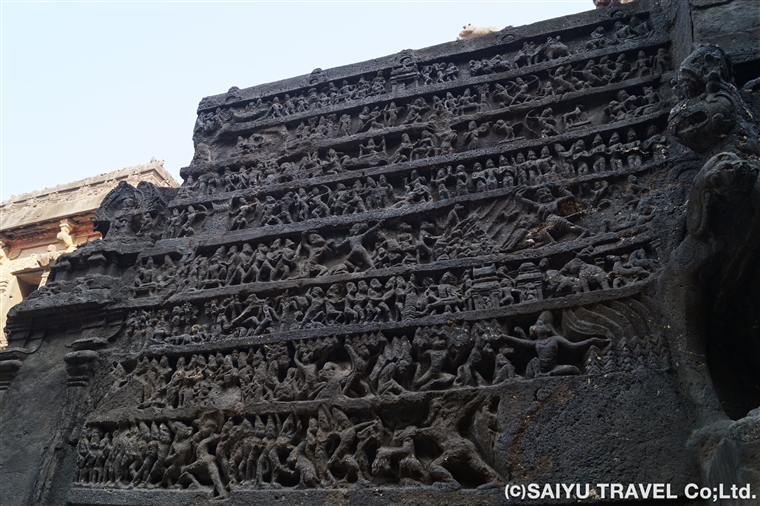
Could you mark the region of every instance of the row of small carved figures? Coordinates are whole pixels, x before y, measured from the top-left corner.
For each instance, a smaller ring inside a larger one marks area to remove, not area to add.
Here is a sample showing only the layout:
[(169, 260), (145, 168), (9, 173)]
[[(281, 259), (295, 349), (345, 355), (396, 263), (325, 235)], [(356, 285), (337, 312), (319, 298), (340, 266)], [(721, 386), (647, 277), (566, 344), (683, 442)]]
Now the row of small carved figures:
[[(41, 300), (54, 295), (65, 294), (69, 294), (75, 296), (87, 296), (88, 292), (95, 291), (104, 291), (111, 290), (114, 286), (116, 278), (110, 276), (96, 275), (84, 275), (75, 279), (61, 281), (57, 280), (48, 282), (34, 291), (24, 298), (25, 303), (37, 300)], [(54, 267), (61, 270), (70, 270), (71, 265), (69, 255), (61, 255), (53, 266)], [(63, 264), (69, 264), (63, 268)]]
[[(509, 81), (505, 86), (497, 82), (492, 94), (487, 83), (478, 87), (479, 92), (472, 96), (469, 87), (458, 98), (447, 92), (445, 100), (433, 95), (433, 108), (429, 107), (424, 97), (417, 98), (408, 108), (408, 113), (401, 124), (406, 125), (444, 119), (449, 115), (457, 116), (524, 103), (554, 95), (582, 89), (588, 82), (575, 79), (564, 80), (561, 87), (555, 85), (561, 79), (553, 76), (554, 85), (533, 88), (537, 81), (524, 81), (518, 77), (516, 82)], [(332, 139), (397, 126), (401, 115), (407, 108), (397, 106), (394, 101), (381, 109), (379, 105), (371, 111), (366, 106), (355, 121), (347, 114), (342, 115), (339, 122), (336, 114), (309, 118), (308, 124), (302, 122), (288, 134), (284, 144), (292, 151), (304, 140)], [(616, 121), (624, 120), (631, 112), (634, 117), (648, 114), (659, 107), (659, 95), (650, 87), (645, 89), (644, 97), (626, 97), (610, 104), (607, 114)], [(236, 151), (242, 155), (254, 154), (266, 143), (266, 134), (254, 133), (248, 138), (238, 136)], [(566, 130), (589, 124), (584, 111), (579, 106), (574, 112), (562, 116)], [(525, 128), (526, 122), (510, 123), (500, 119), (501, 131), (495, 128), (494, 133), (505, 133), (508, 140), (513, 140), (513, 134)], [(201, 146), (193, 163), (209, 160), (210, 151)], [(598, 79), (596, 85), (607, 84), (606, 80)], [(466, 142), (464, 146), (472, 150), (471, 142)], [(506, 128), (511, 128), (512, 135), (507, 133)], [(352, 123), (359, 124), (355, 128)]]
[(503, 268), (484, 279), (474, 278), (469, 268), (459, 277), (446, 271), (437, 282), (432, 276), (425, 276), (418, 286), (414, 276), (391, 276), (384, 282), (377, 278), (365, 280), (334, 283), (325, 290), (318, 285), (292, 294), (288, 291), (274, 297), (259, 298), (255, 293), (242, 300), (236, 295), (206, 302), (204, 306), (205, 322), (199, 323), (199, 310), (192, 304), (177, 305), (171, 310), (161, 309), (154, 313), (143, 310), (131, 313), (127, 321), (127, 335), (142, 339), (170, 340), (177, 336), (193, 341), (251, 335), (314, 327), (408, 320), (438, 314), (447, 314), (495, 308), (536, 301), (599, 289), (620, 287), (646, 279), (657, 263), (647, 258), (642, 250), (636, 250), (625, 263), (619, 256), (608, 256), (612, 267), (608, 273), (600, 266), (587, 263), (577, 258), (570, 261), (560, 271), (546, 268), (547, 261), (541, 264), (543, 271), (530, 262), (521, 265), (516, 278), (510, 277)]
[(173, 367), (166, 356), (139, 359), (133, 371), (128, 374), (120, 363), (113, 371), (114, 390), (129, 389), (138, 408), (224, 408), (239, 403), (306, 401), (315, 399), (372, 398), (389, 400), (388, 395), (495, 385), (515, 379), (532, 379), (545, 376), (588, 374), (597, 375), (621, 370), (630, 371), (640, 367), (667, 368), (665, 348), (654, 339), (640, 339), (631, 335), (632, 343), (625, 339), (609, 347), (609, 338), (590, 335), (570, 341), (555, 329), (551, 312), (544, 312), (529, 329), (529, 335), (519, 326), (514, 327), (511, 335), (496, 321), (475, 323), (471, 333), (467, 324), (454, 330), (446, 327), (419, 327), (412, 341), (403, 336), (387, 340), (382, 333), (346, 338), (330, 337), (292, 343), (290, 352), (286, 343), (252, 347), (249, 351), (239, 350), (179, 357)]
[[(135, 421), (121, 423), (117, 428), (94, 425), (84, 429), (77, 446), (77, 470), (75, 482), (84, 485), (119, 488), (210, 488), (216, 498), (227, 498), (231, 488), (243, 487), (266, 488), (336, 488), (354, 485), (418, 485), (440, 483), (456, 488), (481, 485), (503, 486), (503, 477), (484, 460), (472, 438), (483, 448), (493, 448), (494, 438), (500, 431), (492, 399), (475, 397), (454, 400), (434, 399), (429, 403), (428, 416), (420, 415), (410, 424), (390, 426), (370, 413), (349, 414), (334, 406), (322, 405), (317, 412), (283, 415), (273, 414), (241, 415), (225, 418), (217, 414), (207, 415), (198, 420)], [(457, 425), (468, 417), (476, 422), (477, 434), (461, 434)], [(417, 451), (421, 451), (430, 458), (417, 458)]]
[[(159, 268), (153, 257), (147, 257), (138, 265), (133, 285), (136, 292), (149, 290), (154, 293), (169, 281), (178, 281), (176, 287), (185, 290), (307, 277), (347, 274), (401, 265), (414, 265), (458, 258), (467, 258), (542, 246), (564, 239), (593, 235), (593, 231), (572, 223), (561, 216), (564, 209), (585, 207), (590, 204), (603, 206), (612, 192), (605, 182), (581, 187), (589, 193), (588, 202), (579, 205), (574, 194), (562, 188), (557, 197), (549, 188), (540, 187), (527, 199), (525, 187), (516, 190), (513, 201), (503, 201), (504, 209), (493, 224), (487, 224), (476, 214), (466, 217), (462, 205), (455, 205), (442, 220), (422, 222), (417, 233), (410, 223), (400, 222), (391, 230), (382, 219), (370, 228), (364, 223), (353, 224), (347, 235), (339, 234), (327, 240), (317, 231), (305, 231), (296, 242), (287, 237), (256, 243), (219, 247), (213, 255), (189, 251), (177, 263), (167, 254)], [(627, 208), (638, 211), (642, 200), (634, 192), (639, 187), (634, 176), (628, 184), (627, 192), (620, 197), (628, 202)], [(486, 230), (499, 226), (498, 244)], [(602, 223), (603, 231), (609, 231), (611, 224)]]
[[(627, 62), (626, 54), (620, 54), (614, 62), (607, 56), (600, 58), (598, 65), (593, 59), (575, 67), (567, 65), (548, 72), (548, 79), (542, 81), (538, 76), (530, 75), (503, 82), (496, 82), (492, 91), (489, 83), (478, 85), (476, 95), (468, 88), (456, 96), (447, 91), (444, 99), (435, 94), (432, 98), (432, 108), (424, 97), (411, 98), (408, 104), (401, 103), (399, 107), (394, 100), (383, 107), (377, 106), (372, 109), (367, 105), (355, 118), (348, 114), (341, 115), (339, 121), (336, 113), (311, 117), (289, 130), (286, 144), (291, 147), (304, 140), (338, 138), (374, 130), (416, 123), (428, 120), (433, 116), (442, 117), (449, 115), (459, 116), (489, 109), (498, 109), (556, 95), (598, 87), (638, 77), (663, 74), (668, 68), (668, 57), (664, 48), (660, 48), (655, 56), (648, 56), (645, 51), (639, 51), (638, 59), (632, 63)], [(238, 137), (237, 148), (244, 153), (253, 152), (261, 141), (260, 134), (254, 134), (250, 138)]]
[[(214, 130), (234, 117), (239, 121), (253, 121), (270, 118), (279, 118), (353, 101), (362, 100), (369, 97), (383, 95), (392, 91), (386, 79), (387, 71), (378, 71), (373, 77), (361, 75), (354, 85), (343, 79), (339, 87), (336, 82), (330, 82), (320, 88), (312, 87), (306, 92), (291, 96), (287, 93), (266, 100), (259, 99), (238, 110), (231, 108), (219, 108), (215, 111), (200, 114), (194, 130), (201, 132)], [(538, 45), (532, 42), (526, 42), (511, 63), (500, 56), (478, 62), (471, 60), (468, 65), (471, 76), (506, 71), (570, 56), (571, 52), (558, 36), (548, 38), (546, 43)], [(456, 64), (443, 62), (423, 66), (421, 72), (415, 62), (403, 62), (390, 72), (391, 83), (397, 82), (402, 75), (404, 84), (411, 81), (425, 85), (440, 84), (458, 79), (460, 72)], [(607, 38), (603, 27), (596, 27), (584, 49), (593, 50), (648, 36), (651, 32), (649, 25), (633, 16), (629, 26), (617, 21), (612, 38)], [(652, 63), (654, 68), (658, 67), (657, 63)]]
[[(260, 243), (246, 243), (227, 252), (218, 252), (212, 263), (224, 266), (232, 284), (257, 281), (275, 281), (288, 278), (311, 277), (430, 262), (510, 252), (552, 244), (559, 241), (593, 235), (597, 233), (622, 230), (652, 219), (654, 210), (644, 188), (633, 175), (629, 175), (627, 183), (611, 185), (605, 180), (579, 185), (577, 195), (561, 187), (540, 187), (530, 193), (524, 185), (499, 203), (497, 217), (480, 218), (477, 207), (471, 215), (459, 204), (420, 224), (418, 230), (406, 221), (384, 226), (384, 220), (369, 228), (363, 223), (354, 224), (346, 233), (327, 239), (315, 230), (303, 232), (300, 238), (286, 237)], [(613, 224), (605, 220), (590, 230), (574, 223), (562, 216), (577, 210), (611, 206), (614, 200), (632, 211), (628, 218)], [(137, 268), (135, 288), (157, 282), (156, 275), (166, 280), (177, 272), (175, 261), (166, 257), (160, 269), (155, 267), (156, 260), (146, 258)], [(188, 252), (180, 261), (181, 276), (189, 276), (193, 270), (199, 279), (205, 279), (209, 263), (208, 255)], [(232, 228), (244, 227), (247, 223), (238, 221), (244, 211), (239, 211)], [(347, 205), (354, 205), (352, 200), (347, 200)], [(280, 214), (278, 219), (289, 218)]]
[[(542, 146), (539, 158), (533, 149), (509, 155), (499, 155), (498, 167), (492, 158), (486, 159), (485, 166), (479, 161), (457, 165), (454, 171), (451, 166), (414, 169), (414, 173), (423, 176), (410, 179), (403, 174), (373, 177), (369, 175), (363, 183), (357, 179), (350, 190), (345, 186), (349, 182), (315, 186), (308, 193), (302, 188), (279, 199), (263, 195), (257, 200), (240, 202), (233, 212), (232, 229), (245, 228), (257, 209), (270, 208), (266, 218), (259, 225), (286, 223), (359, 212), (363, 209), (377, 209), (442, 199), (452, 196), (504, 187), (539, 184), (544, 181), (594, 173), (623, 170), (624, 160), (631, 169), (639, 168), (647, 159), (662, 160), (667, 156), (667, 139), (655, 125), (649, 125), (645, 141), (640, 141), (634, 128), (627, 129), (624, 144), (618, 132), (613, 132), (606, 143), (601, 134), (596, 134), (588, 150), (584, 139), (578, 139), (567, 149), (561, 142), (553, 145), (556, 156), (552, 157), (549, 146)], [(321, 176), (343, 171), (336, 152), (327, 155), (339, 164), (328, 164), (304, 160), (297, 164), (286, 162), (282, 164), (260, 162), (253, 166), (234, 170), (226, 166), (221, 172), (214, 170), (202, 174), (195, 180), (189, 175), (177, 197), (185, 198), (195, 195), (213, 195), (252, 188), (266, 187), (277, 183)], [(165, 234), (166, 238), (187, 235), (207, 212), (199, 203), (192, 210), (174, 211)], [(409, 159), (416, 159), (414, 143), (403, 141), (393, 159), (400, 155)], [(441, 154), (436, 137), (432, 134), (420, 138), (427, 143), (433, 154)], [(352, 205), (344, 206), (345, 192), (351, 192)], [(492, 126), (495, 132), (503, 127), (499, 120)], [(192, 214), (193, 220), (188, 222), (187, 216)]]
[[(557, 360), (556, 347), (562, 348), (565, 354), (585, 354), (586, 371), (601, 369), (601, 349), (608, 345), (605, 338), (591, 338), (578, 342), (570, 342), (555, 331), (552, 314), (545, 311), (530, 329), (530, 339), (519, 326), (512, 331), (521, 337), (503, 335), (503, 328), (496, 322), (483, 322), (472, 327), (474, 338), (467, 336), (469, 329), (453, 328), (419, 329), (412, 343), (405, 337), (397, 337), (390, 343), (380, 333), (341, 342), (335, 338), (305, 342), (291, 348), (283, 343), (230, 352), (193, 355), (187, 365), (181, 356), (172, 367), (165, 356), (161, 360), (141, 358), (132, 373), (127, 374), (119, 363), (114, 370), (114, 388), (143, 392), (141, 407), (164, 408), (167, 399), (175, 399), (173, 407), (191, 407), (199, 396), (233, 403), (243, 399), (244, 391), (258, 393), (261, 398), (288, 401), (313, 398), (335, 400), (347, 395), (360, 397), (369, 387), (365, 372), (371, 368), (370, 380), (375, 373), (386, 390), (377, 397), (371, 392), (363, 394), (381, 400), (391, 400), (387, 395), (399, 395), (407, 391), (400, 382), (420, 390), (440, 390), (458, 382), (474, 386), (488, 384), (480, 373), (483, 364), (491, 358), (488, 351), (504, 341), (508, 346), (499, 348), (512, 357), (517, 352), (512, 347), (526, 349), (538, 356), (529, 361), (525, 373), (532, 365), (535, 376), (579, 374), (579, 367)], [(176, 482), (182, 482), (180, 466), (191, 462), (181, 462), (169, 476), (170, 481), (164, 482), (168, 466), (159, 467), (160, 472), (152, 472), (157, 461), (155, 454), (148, 464), (122, 465), (110, 474), (105, 463), (113, 446), (105, 454), (97, 452), (112, 441), (102, 444), (102, 432), (97, 432), (93, 449), (91, 436), (78, 447), (79, 458), (78, 482), (110, 486), (171, 486)], [(397, 468), (385, 460), (403, 438), (407, 447), (413, 449), (408, 440), (423, 435), (415, 427), (395, 444), (388, 445), (388, 439), (374, 447), (382, 449), (375, 454), (383, 465), (375, 465), (369, 458), (364, 466), (356, 466), (337, 472), (332, 463), (340, 461), (335, 456), (345, 457), (345, 452), (352, 444), (342, 445), (343, 433), (353, 439), (358, 433), (342, 432), (351, 428), (342, 416), (327, 425), (329, 411), (319, 413), (317, 421), (323, 428), (338, 426), (341, 432), (341, 445), (336, 442), (323, 453), (327, 466), (340, 481), (303, 483), (299, 478), (288, 485), (330, 486), (383, 476), (393, 481), (404, 476), (403, 465)], [(226, 484), (263, 486), (274, 481), (267, 471), (255, 474), (251, 465), (263, 453), (257, 452), (253, 459), (246, 459), (247, 449), (235, 459), (233, 450), (228, 460), (222, 456), (218, 461), (222, 487), (216, 488), (219, 494)], [(618, 347), (618, 365), (640, 361), (647, 351), (650, 357), (657, 357), (659, 346), (648, 342), (648, 350), (642, 349), (638, 342), (634, 349), (622, 341)], [(506, 357), (493, 357), (493, 368), (509, 379), (514, 367)], [(427, 420), (415, 425), (436, 426), (433, 416), (454, 415), (440, 410), (443, 399), (433, 401)], [(464, 364), (458, 367), (456, 376), (448, 362), (458, 356)], [(482, 405), (473, 418), (495, 411), (491, 402), (487, 408)], [(215, 383), (210, 387), (186, 389), (187, 383)], [(226, 455), (231, 445), (216, 446), (215, 455)], [(317, 397), (301, 395), (310, 382)], [(456, 437), (444, 434), (449, 444), (462, 442)], [(447, 482), (458, 478), (452, 467), (452, 474), (444, 475)], [(425, 474), (416, 478), (424, 484), (432, 481)], [(449, 427), (459, 427), (459, 420), (448, 420)], [(491, 447), (493, 440), (481, 440), (481, 446)], [(204, 405), (207, 411), (216, 408), (214, 401)], [(469, 403), (460, 402), (471, 417)], [(282, 463), (287, 452), (280, 452), (278, 462)], [(604, 372), (613, 372), (608, 366), (614, 361), (604, 364)], [(335, 352), (343, 347), (345, 351), (342, 357)], [(264, 418), (255, 426), (265, 428)], [(273, 431), (269, 440), (274, 442), (277, 432)], [(557, 346), (539, 346), (553, 341)], [(215, 443), (224, 441), (224, 428), (221, 436)], [(156, 428), (150, 433), (154, 440), (157, 432)], [(417, 373), (424, 362), (425, 372)], [(277, 395), (278, 390), (293, 394)], [(231, 460), (239, 465), (226, 466)], [(472, 348), (463, 345), (474, 341)], [(350, 356), (351, 366), (344, 364)], [(462, 462), (449, 462), (456, 467)], [(441, 452), (448, 445), (439, 445)], [(165, 436), (164, 444), (172, 440)], [(164, 455), (171, 453), (164, 447)]]
[[(555, 136), (592, 123), (582, 105), (578, 104), (573, 111), (556, 116), (552, 108), (545, 108), (539, 114), (537, 110), (530, 110), (521, 121), (512, 122), (502, 119), (478, 123), (475, 119), (468, 122), (466, 127), (436, 129), (428, 121), (420, 134), (402, 132), (397, 144), (388, 143), (384, 134), (378, 142), (371, 136), (363, 145), (360, 141), (354, 148), (358, 157), (328, 148), (323, 149), (324, 155), (320, 156), (319, 151), (306, 152), (293, 168), (293, 162), (284, 162), (282, 172), (286, 174), (294, 169), (302, 177), (315, 177), (325, 174), (333, 174), (362, 167), (392, 164), (499, 145), (528, 137), (543, 138)], [(619, 90), (616, 96), (603, 110), (599, 124), (622, 121), (657, 113), (664, 105), (654, 87), (644, 86), (642, 96), (631, 95), (625, 90)], [(258, 153), (266, 143), (261, 134), (255, 133), (248, 139), (239, 136), (235, 151), (239, 157)], [(493, 134), (486, 143), (480, 138)], [(328, 118), (324, 125), (329, 128), (332, 123)], [(416, 102), (424, 103), (424, 99), (418, 98)], [(472, 108), (480, 107), (472, 101)], [(422, 121), (422, 115), (415, 116)], [(432, 115), (438, 114), (434, 108)]]
[[(484, 220), (475, 208), (470, 217), (459, 203), (441, 211), (447, 215), (433, 216), (435, 223), (423, 221), (417, 231), (405, 222), (390, 226), (388, 236), (383, 232), (367, 237), (362, 230), (353, 230), (362, 237), (362, 244), (356, 243), (356, 235), (340, 238), (350, 246), (337, 253), (327, 246), (327, 241), (316, 230), (303, 233), (298, 248), (306, 259), (298, 257), (296, 269), (290, 268), (294, 244), (286, 237), (281, 241), (264, 244), (268, 265), (261, 263), (253, 275), (246, 277), (249, 282), (301, 276), (302, 269), (309, 269), (309, 277), (367, 269), (371, 264), (379, 268), (477, 256), (497, 252), (508, 253), (527, 248), (535, 248), (597, 233), (615, 232), (640, 226), (653, 218), (657, 208), (657, 193), (650, 194), (634, 175), (629, 175), (627, 184), (609, 183), (604, 180), (581, 184), (576, 190), (577, 195), (558, 185), (543, 186), (536, 188), (519, 187), (510, 198), (500, 199), (497, 206), (486, 208), (490, 218)], [(188, 282), (181, 280), (195, 264), (198, 254), (190, 252), (179, 261), (179, 275), (176, 261), (170, 256), (145, 259), (136, 267), (138, 280), (133, 286), (140, 295), (184, 291)], [(61, 293), (83, 294), (88, 288), (112, 290), (112, 276), (80, 276), (76, 280), (66, 281), (55, 279), (31, 294), (27, 299), (39, 299)], [(582, 209), (611, 206), (610, 200), (622, 203), (628, 210), (627, 219), (613, 223), (606, 219), (594, 230), (575, 225), (561, 216)], [(92, 264), (87, 251), (81, 250), (85, 255), (80, 258), (69, 256), (59, 258), (53, 266), (56, 272), (81, 270), (82, 265)], [(375, 239), (368, 249), (363, 245), (364, 239)], [(485, 230), (498, 231), (492, 239)], [(339, 255), (351, 252), (354, 260)], [(224, 260), (224, 268), (229, 269), (229, 262)], [(280, 253), (286, 258), (281, 264)], [(259, 276), (262, 266), (265, 273)]]
[[(657, 194), (649, 194), (633, 175), (629, 175), (627, 184), (609, 183), (604, 180), (578, 186), (576, 195), (559, 186), (538, 187), (533, 189), (519, 188), (512, 198), (501, 199), (496, 207), (489, 207), (488, 212), (492, 217), (484, 221), (476, 209), (468, 218), (461, 205), (455, 205), (441, 221), (442, 213), (434, 222), (422, 222), (417, 230), (405, 222), (390, 226), (388, 235), (379, 231), (373, 246), (365, 247), (349, 240), (356, 236), (330, 238), (330, 244), (346, 243), (349, 247), (337, 252), (327, 246), (327, 241), (315, 230), (302, 235), (298, 248), (304, 254), (295, 259), (292, 241), (286, 237), (282, 240), (254, 247), (252, 242), (247, 249), (264, 254), (268, 263), (261, 262), (246, 278), (246, 282), (279, 280), (283, 278), (304, 276), (315, 277), (367, 269), (372, 265), (379, 268), (477, 256), (499, 252), (507, 253), (527, 248), (534, 248), (597, 233), (614, 232), (640, 226), (652, 219), (656, 210)], [(196, 278), (198, 273), (190, 267), (202, 268), (207, 274), (207, 260), (196, 260), (200, 253), (189, 252), (178, 263), (170, 256), (145, 258), (136, 268), (135, 296), (188, 290), (187, 272)], [(626, 219), (613, 223), (605, 219), (598, 229), (586, 229), (563, 218), (565, 207), (570, 212), (597, 206), (603, 208), (612, 205), (608, 199), (621, 202), (630, 211)], [(111, 284), (101, 285), (102, 280), (114, 280), (109, 276), (85, 277), (71, 283), (57, 280), (34, 292), (28, 299), (37, 299), (61, 293), (78, 293), (90, 288), (112, 289)], [(220, 264), (229, 272), (231, 259), (224, 259)], [(484, 231), (495, 228), (500, 233), (492, 238)], [(89, 257), (85, 254), (78, 262), (79, 267)], [(71, 257), (67, 270), (71, 270), (75, 259)], [(346, 253), (353, 253), (354, 260), (348, 260)], [(363, 230), (355, 230), (356, 234), (364, 236)], [(615, 279), (612, 283), (623, 283), (622, 279)], [(56, 264), (55, 268), (60, 271), (64, 266)], [(230, 255), (238, 255), (237, 247)], [(367, 251), (366, 257), (361, 248)]]
[[(537, 45), (533, 42), (524, 42), (522, 48), (511, 61), (503, 55), (499, 54), (489, 59), (470, 60), (469, 65), (470, 75), (472, 76), (502, 72), (560, 58), (566, 57), (572, 54), (568, 47), (562, 43), (560, 36), (548, 37), (546, 43)], [(615, 22), (610, 38), (607, 35), (604, 26), (597, 26), (592, 33), (590, 39), (584, 44), (584, 49), (590, 51), (618, 45), (627, 41), (645, 38), (653, 32), (649, 23), (631, 15), (628, 25), (619, 20)]]
[[(227, 251), (223, 245), (212, 256), (188, 253), (180, 261), (178, 266), (168, 255), (159, 268), (151, 256), (138, 266), (134, 284), (135, 291), (141, 291), (146, 287), (159, 289), (162, 283), (179, 277), (182, 289), (193, 289), (298, 278), (345, 274), (400, 265), (410, 265), (448, 259), (497, 253), (498, 249), (472, 218), (456, 224), (450, 234), (432, 235), (436, 225), (425, 221), (418, 235), (414, 234), (410, 224), (398, 223), (398, 233), (388, 235), (376, 225), (368, 229), (362, 224), (355, 225), (349, 232), (351, 236), (327, 240), (317, 231), (306, 232), (297, 244), (289, 238), (278, 238), (266, 243), (245, 243), (239, 248), (235, 244)], [(373, 244), (366, 248), (364, 242)]]
[[(597, 65), (592, 59), (579, 71), (570, 66), (561, 66), (548, 74), (549, 78), (543, 81), (537, 76), (520, 77), (503, 83), (494, 83), (493, 91), (489, 82), (476, 86), (475, 94), (468, 88), (456, 96), (448, 91), (443, 99), (436, 95), (432, 97), (432, 108), (425, 97), (411, 98), (409, 103), (398, 106), (394, 100), (383, 107), (377, 106), (371, 110), (367, 105), (355, 118), (348, 114), (342, 114), (339, 120), (337, 114), (314, 116), (290, 129), (284, 142), (286, 147), (292, 150), (305, 140), (336, 139), (371, 131), (405, 125), (412, 125), (434, 120), (440, 121), (451, 117), (502, 109), (540, 99), (601, 86), (637, 77), (656, 74), (667, 68), (667, 61), (660, 61), (655, 69), (647, 66), (652, 58), (641, 51), (638, 60), (632, 65), (627, 62), (626, 55), (622, 54), (613, 62), (604, 56)], [(621, 114), (631, 113), (635, 116), (645, 114), (659, 102), (659, 97), (650, 86), (642, 97), (626, 97), (611, 104), (610, 109), (623, 102), (622, 110), (619, 106), (610, 116), (619, 121)], [(255, 132), (248, 137), (239, 136), (235, 148), (240, 155), (254, 154), (268, 142), (268, 132)], [(566, 129), (585, 125), (587, 121), (579, 109), (575, 114), (563, 116)], [(210, 152), (197, 137), (196, 142), (199, 146), (193, 164), (210, 160)], [(519, 122), (511, 125), (513, 130), (520, 130)]]

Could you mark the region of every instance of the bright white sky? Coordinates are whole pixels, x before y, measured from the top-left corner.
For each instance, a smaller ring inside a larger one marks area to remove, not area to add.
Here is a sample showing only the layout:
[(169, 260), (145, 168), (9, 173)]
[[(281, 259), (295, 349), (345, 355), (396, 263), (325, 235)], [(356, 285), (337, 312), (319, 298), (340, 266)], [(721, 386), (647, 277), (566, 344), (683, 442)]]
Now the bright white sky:
[(165, 160), (164, 166), (179, 182), (179, 168), (189, 164), (193, 154), (192, 135), (197, 106), (202, 97), (226, 92), (232, 86), (243, 88), (308, 73), (318, 67), (325, 69), (454, 40), (465, 23), (483, 26), (517, 26), (593, 9), (592, 0), (545, 0), (486, 2), (299, 2), (295, 3), (221, 2), (1, 2), (2, 56), (1, 199), (150, 161), (151, 157)]

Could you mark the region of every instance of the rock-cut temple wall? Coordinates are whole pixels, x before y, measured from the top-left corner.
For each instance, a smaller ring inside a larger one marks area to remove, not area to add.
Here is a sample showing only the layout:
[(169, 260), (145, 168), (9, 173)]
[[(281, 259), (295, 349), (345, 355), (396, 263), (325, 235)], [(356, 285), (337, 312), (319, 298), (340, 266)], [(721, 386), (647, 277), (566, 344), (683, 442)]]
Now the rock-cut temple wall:
[[(401, 504), (528, 504), (504, 497), (507, 484), (667, 483), (684, 505), (686, 484), (760, 487), (760, 318), (759, 47), (757, 9), (751, 0), (639, 1), (399, 54), (202, 99), (193, 136), (196, 152), (179, 189), (122, 183), (105, 198), (93, 221), (104, 237), (56, 259), (47, 285), (12, 309), (7, 327), (9, 349), (0, 352), (0, 496), (6, 505)], [(573, 504), (572, 496), (540, 504)]]

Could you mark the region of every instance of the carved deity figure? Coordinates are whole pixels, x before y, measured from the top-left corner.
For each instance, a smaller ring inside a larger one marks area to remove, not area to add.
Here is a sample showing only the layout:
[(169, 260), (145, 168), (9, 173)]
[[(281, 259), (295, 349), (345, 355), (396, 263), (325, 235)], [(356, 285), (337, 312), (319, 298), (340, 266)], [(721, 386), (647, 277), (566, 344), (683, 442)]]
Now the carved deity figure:
[(561, 352), (573, 355), (581, 355), (592, 346), (604, 347), (609, 343), (609, 339), (593, 337), (580, 342), (572, 342), (557, 333), (554, 327), (553, 316), (550, 311), (543, 311), (534, 325), (530, 327), (530, 339), (521, 338), (508, 335), (504, 338), (510, 345), (534, 350), (536, 357), (528, 363), (525, 374), (526, 378), (545, 376), (576, 375), (580, 374), (580, 370), (574, 364), (562, 363)]

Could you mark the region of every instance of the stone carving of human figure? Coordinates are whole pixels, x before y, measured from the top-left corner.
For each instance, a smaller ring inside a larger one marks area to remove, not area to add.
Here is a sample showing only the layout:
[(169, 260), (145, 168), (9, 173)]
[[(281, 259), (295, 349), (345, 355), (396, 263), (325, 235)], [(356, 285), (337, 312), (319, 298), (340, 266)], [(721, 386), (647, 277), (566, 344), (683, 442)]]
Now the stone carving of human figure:
[(343, 394), (346, 395), (352, 394), (359, 397), (362, 397), (371, 393), (371, 388), (366, 379), (369, 360), (371, 355), (366, 345), (362, 341), (356, 340), (353, 342), (346, 342), (345, 348), (351, 358), (352, 368), (345, 385), (343, 389)]
[(170, 447), (168, 454), (166, 458), (171, 464), (162, 476), (161, 487), (170, 487), (175, 484), (182, 473), (183, 467), (190, 462), (192, 455), (192, 433), (193, 429), (178, 421), (173, 422), (171, 421), (167, 423), (174, 433), (175, 437)]
[(556, 199), (550, 189), (542, 186), (536, 192), (533, 200), (522, 197), (526, 189), (522, 188), (516, 193), (516, 198), (528, 209), (536, 212), (539, 218), (548, 225), (535, 234), (534, 241), (543, 244), (552, 243), (571, 233), (576, 234), (578, 238), (588, 235), (588, 230), (571, 222), (560, 215), (563, 203), (574, 201), (574, 196), (567, 189), (561, 189), (562, 196)]
[(372, 269), (375, 267), (373, 262), (371, 256), (363, 244), (364, 240), (373, 236), (381, 228), (382, 220), (375, 225), (365, 230), (365, 224), (356, 224), (351, 227), (349, 237), (340, 243), (330, 247), (335, 252), (343, 250), (349, 250), (345, 260), (357, 268)]
[(569, 364), (561, 364), (559, 358), (560, 349), (571, 354), (580, 355), (593, 345), (600, 347), (606, 346), (610, 341), (605, 338), (594, 337), (578, 342), (572, 342), (557, 333), (553, 324), (553, 317), (551, 311), (544, 311), (539, 316), (535, 325), (530, 327), (530, 339), (526, 339), (507, 335), (503, 338), (511, 345), (522, 348), (533, 349), (537, 356), (528, 363), (525, 374), (526, 378), (532, 378), (544, 376), (577, 375), (581, 372), (576, 366)]
[(304, 254), (308, 257), (302, 267), (303, 273), (306, 277), (317, 277), (326, 274), (329, 269), (322, 264), (330, 255), (331, 251), (323, 237), (318, 233), (311, 231), (307, 231), (302, 234), (302, 239), (296, 251), (295, 256), (297, 258)]
[(373, 137), (369, 139), (366, 145), (359, 145), (359, 156), (362, 157), (366, 156), (370, 156), (376, 153), (384, 153), (386, 148), (384, 136), (379, 144), (375, 144)]
[(413, 380), (413, 386), (420, 391), (444, 389), (452, 385), (456, 377), (452, 374), (443, 371), (448, 359), (448, 346), (445, 340), (439, 337), (434, 340), (430, 349), (425, 350), (422, 356), (428, 358), (430, 364), (426, 372)]
[(455, 476), (461, 473), (483, 484), (493, 483), (498, 485), (502, 484), (502, 477), (482, 459), (474, 443), (462, 435), (459, 428), (463, 420), (468, 419), (483, 401), (479, 396), (465, 403), (460, 401), (446, 402), (440, 397), (435, 397), (430, 404), (429, 415), (425, 422), (426, 427), (417, 429), (410, 429), (406, 435), (411, 440), (431, 438), (436, 446), (442, 450), (441, 454), (428, 464), (429, 477), (432, 481), (455, 488), (461, 487)]

